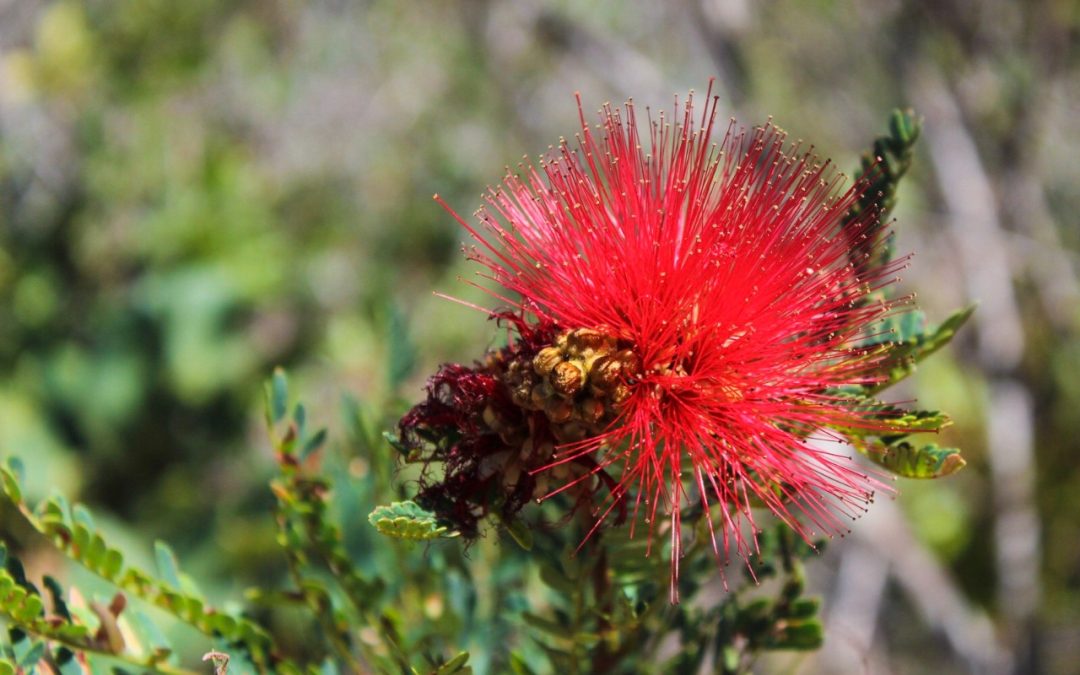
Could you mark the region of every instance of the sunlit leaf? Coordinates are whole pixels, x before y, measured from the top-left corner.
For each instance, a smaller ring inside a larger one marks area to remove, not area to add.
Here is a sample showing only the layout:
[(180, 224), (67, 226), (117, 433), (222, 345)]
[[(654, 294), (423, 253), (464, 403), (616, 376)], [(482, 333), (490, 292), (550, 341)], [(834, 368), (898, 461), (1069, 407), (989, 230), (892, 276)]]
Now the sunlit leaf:
[(459, 653), (454, 657), (444, 663), (435, 670), (435, 675), (450, 675), (463, 672), (469, 659), (469, 653), (464, 651)]
[(287, 377), (284, 370), (276, 367), (271, 380), (267, 387), (267, 408), (271, 422), (276, 423), (281, 421), (285, 416), (287, 411), (288, 395), (288, 390)]
[(868, 393), (879, 391), (905, 378), (915, 371), (916, 364), (944, 347), (952, 340), (956, 333), (970, 318), (977, 307), (973, 305), (956, 312), (934, 329), (914, 334), (903, 334), (903, 339), (896, 339), (880, 347), (887, 352), (887, 360), (890, 365), (883, 381), (869, 389)]
[(967, 464), (957, 448), (944, 448), (932, 443), (917, 447), (906, 441), (888, 444), (876, 440), (863, 444), (856, 444), (856, 447), (876, 463), (901, 477), (923, 479), (948, 476), (962, 469)]
[(175, 589), (179, 590), (182, 586), (179, 573), (179, 568), (175, 555), (170, 547), (163, 541), (157, 540), (154, 544), (155, 557), (158, 573), (163, 580)]
[(427, 511), (412, 501), (404, 501), (378, 507), (368, 516), (369, 522), (382, 534), (392, 537), (413, 540), (426, 540), (458, 536), (458, 533), (439, 523), (434, 513)]

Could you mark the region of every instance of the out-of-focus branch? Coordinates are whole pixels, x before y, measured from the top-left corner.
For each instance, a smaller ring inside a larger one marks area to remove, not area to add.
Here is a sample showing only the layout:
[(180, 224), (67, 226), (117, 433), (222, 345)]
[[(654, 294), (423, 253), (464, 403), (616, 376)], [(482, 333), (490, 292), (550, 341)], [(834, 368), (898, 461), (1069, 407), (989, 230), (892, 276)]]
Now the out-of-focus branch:
[(1040, 527), (1035, 503), (1034, 416), (1030, 392), (1013, 374), (1024, 352), (1024, 337), (1021, 317), (1013, 287), (1006, 233), (1003, 228), (992, 183), (978, 153), (976, 143), (965, 124), (958, 103), (938, 72), (929, 69), (919, 72), (912, 88), (927, 119), (930, 154), (945, 205), (960, 264), (970, 295), (981, 303), (975, 319), (978, 339), (977, 361), (989, 379), (989, 398), (987, 402), (987, 439), (995, 504), (995, 547), (999, 600), (1011, 635), (1022, 650), (1031, 637), (1031, 624), (1040, 601)]
[(1007, 372), (1017, 366), (1023, 353), (1024, 341), (1021, 319), (1012, 285), (1013, 277), (992, 183), (979, 157), (975, 141), (965, 126), (954, 98), (939, 75), (927, 69), (919, 73), (913, 87), (918, 109), (926, 115), (925, 132), (928, 138), (927, 146), (947, 212), (949, 225), (969, 295), (981, 303), (973, 321), (977, 327), (978, 359), (991, 372)]
[(734, 109), (740, 107), (745, 100), (749, 87), (749, 74), (742, 43), (743, 37), (750, 26), (755, 4), (746, 0), (689, 0), (690, 10), (697, 28), (711, 56), (717, 70), (721, 88)]
[(664, 85), (665, 77), (654, 61), (625, 42), (610, 35), (601, 35), (591, 31), (586, 27), (569, 19), (562, 13), (545, 8), (535, 14), (534, 30), (539, 40), (564, 50), (580, 59), (593, 70), (596, 75), (605, 78), (614, 89), (626, 92), (664, 92), (665, 96), (670, 94)]
[(1027, 236), (1024, 241), (1016, 241), (1021, 235), (1014, 235), (1014, 240), (1020, 247), (1010, 246), (1016, 255), (1013, 266), (1024, 271), (1033, 282), (1043, 308), (1049, 320), (1060, 330), (1080, 331), (1080, 324), (1075, 309), (1080, 303), (1080, 277), (1075, 253), (1064, 248), (1048, 207), (1043, 187), (1032, 171), (1013, 171), (1002, 180), (1003, 190), (1008, 193), (1002, 197), (1003, 210), (1012, 222), (1022, 226)]
[(871, 665), (883, 659), (880, 649), (875, 650), (875, 635), (889, 576), (889, 566), (878, 551), (864, 542), (850, 540), (842, 549), (839, 567), (836, 573), (835, 592), (830, 599), (827, 620), (828, 638), (820, 656), (829, 672), (843, 673), (878, 672)]
[(1002, 674), (1011, 672), (1013, 657), (996, 639), (993, 624), (983, 612), (970, 604), (933, 555), (915, 538), (897, 505), (890, 500), (879, 500), (853, 531), (855, 539), (871, 545), (878, 559), (877, 564), (888, 569), (928, 624), (943, 633), (953, 649), (966, 663), (971, 672), (985, 674)]
[(1033, 282), (1047, 316), (1060, 330), (1080, 331), (1080, 322), (1074, 310), (1080, 302), (1080, 281), (1077, 270), (1063, 250), (1061, 238), (1051, 215), (1041, 177), (1039, 162), (1044, 139), (1049, 135), (1050, 102), (1067, 97), (1069, 75), (1068, 67), (1070, 46), (1069, 22), (1061, 19), (1069, 13), (1069, 0), (1037, 0), (1030, 4), (1031, 28), (1026, 32), (1025, 47), (1034, 69), (1041, 76), (1020, 79), (1024, 92), (1015, 99), (1023, 102), (1016, 106), (1016, 121), (1011, 132), (1004, 134), (1001, 142), (1006, 157), (1004, 174), (999, 181), (1003, 219), (1015, 232), (1024, 232), (1043, 245), (1037, 255), (1029, 255), (1024, 260), (1026, 271)]
[(511, 111), (505, 123), (519, 127), (515, 130), (522, 138), (548, 142), (547, 136), (540, 133), (543, 119), (541, 102), (548, 87), (553, 87), (561, 102), (572, 90), (565, 77), (532, 80), (528, 77), (539, 54), (552, 61), (543, 68), (556, 73), (572, 74), (577, 87), (580, 79), (593, 79), (614, 93), (619, 99), (634, 95), (651, 101), (668, 99), (675, 91), (656, 62), (614, 33), (601, 33), (575, 21), (564, 12), (533, 0), (512, 0), (505, 2), (486, 0), (466, 0), (459, 3), (465, 19), (463, 24), (480, 50), (489, 78)]

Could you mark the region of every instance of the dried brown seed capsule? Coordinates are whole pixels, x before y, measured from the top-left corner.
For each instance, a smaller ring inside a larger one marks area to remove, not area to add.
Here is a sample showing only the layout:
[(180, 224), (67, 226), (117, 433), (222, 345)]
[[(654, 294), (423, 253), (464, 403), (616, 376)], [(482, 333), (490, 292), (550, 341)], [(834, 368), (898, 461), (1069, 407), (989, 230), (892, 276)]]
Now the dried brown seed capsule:
[(619, 383), (623, 365), (615, 355), (599, 357), (593, 364), (590, 374), (590, 382), (594, 387), (602, 392), (608, 392)]
[(640, 359), (635, 352), (629, 349), (623, 349), (616, 353), (615, 358), (619, 360), (623, 365), (624, 370), (628, 376), (635, 377), (639, 375), (641, 371), (641, 364)]
[(552, 388), (560, 394), (566, 397), (571, 397), (581, 390), (584, 385), (584, 373), (580, 366), (572, 362), (566, 361), (560, 363), (551, 371), (550, 380)]
[(555, 347), (549, 346), (540, 350), (535, 356), (532, 363), (533, 368), (537, 374), (544, 376), (548, 375), (557, 365), (563, 361), (563, 356), (560, 350)]
[(574, 408), (571, 402), (561, 399), (552, 399), (545, 407), (544, 411), (547, 417), (554, 423), (562, 423), (570, 420), (573, 414)]
[(560, 442), (569, 443), (579, 441), (584, 439), (591, 435), (589, 427), (582, 422), (572, 420), (554, 428), (555, 433)]
[(551, 388), (545, 381), (532, 387), (529, 398), (530, 402), (534, 409), (543, 409), (547, 401), (552, 398)]
[(531, 394), (533, 387), (529, 382), (522, 382), (513, 387), (511, 394), (512, 400), (515, 405), (519, 407), (526, 407), (530, 405), (531, 401)]
[(568, 334), (568, 350), (574, 355), (581, 355), (588, 351), (596, 350), (604, 346), (612, 340), (609, 337), (598, 331), (590, 329), (579, 329)]
[(580, 419), (589, 424), (595, 424), (603, 417), (605, 410), (604, 403), (598, 399), (592, 398), (587, 398), (578, 404), (578, 410)]

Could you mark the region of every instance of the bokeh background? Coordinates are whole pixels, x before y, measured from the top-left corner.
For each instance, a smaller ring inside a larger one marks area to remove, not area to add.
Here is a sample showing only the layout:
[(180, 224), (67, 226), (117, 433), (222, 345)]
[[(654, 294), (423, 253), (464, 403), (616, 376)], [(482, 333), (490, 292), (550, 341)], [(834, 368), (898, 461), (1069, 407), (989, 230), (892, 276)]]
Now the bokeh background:
[[(93, 505), (134, 548), (161, 536), (225, 598), (281, 577), (265, 481), (274, 468), (257, 420), (262, 381), (276, 363), (287, 366), (318, 422), (328, 425), (353, 474), (365, 470), (338, 411), (343, 395), (362, 402), (375, 424), (389, 425), (420, 392), (423, 376), (444, 360), (470, 360), (496, 338), (481, 314), (434, 297), (432, 289), (473, 298), (459, 250), (464, 233), (430, 197), (437, 192), (464, 214), (478, 205), (480, 191), (526, 154), (534, 155), (577, 128), (576, 90), (589, 109), (628, 98), (659, 109), (715, 76), (721, 107), (746, 125), (773, 120), (850, 168), (896, 106), (913, 106), (925, 117), (925, 131), (896, 213), (900, 249), (917, 252), (903, 282), (934, 321), (977, 299), (981, 307), (952, 349), (928, 362), (897, 397), (951, 412), (956, 421), (942, 441), (963, 447), (970, 466), (959, 476), (934, 484), (898, 483), (901, 499), (883, 500), (811, 569), (825, 600), (828, 640), (821, 653), (762, 663), (762, 673), (1074, 673), (1080, 671), (1080, 152), (1080, 4), (1069, 0), (867, 0), (683, 0), (672, 2), (496, 0), (316, 0), (141, 0), (89, 1), (0, 0), (0, 453), (23, 456), (34, 493), (58, 490)], [(368, 528), (360, 514), (348, 527)]]

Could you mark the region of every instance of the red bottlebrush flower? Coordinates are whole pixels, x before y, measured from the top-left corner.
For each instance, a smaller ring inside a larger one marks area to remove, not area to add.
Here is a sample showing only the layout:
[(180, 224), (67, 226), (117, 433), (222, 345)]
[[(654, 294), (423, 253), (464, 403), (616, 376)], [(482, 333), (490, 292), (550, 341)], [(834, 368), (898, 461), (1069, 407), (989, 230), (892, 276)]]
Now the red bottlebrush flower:
[(661, 516), (670, 518), (674, 581), (680, 552), (680, 514), (693, 503), (714, 507), (713, 548), (721, 558), (731, 549), (747, 559), (754, 548), (752, 504), (762, 504), (805, 537), (843, 530), (842, 518), (859, 514), (881, 484), (851, 459), (822, 449), (815, 438), (843, 439), (843, 428), (890, 430), (889, 423), (840, 392), (878, 382), (885, 355), (859, 346), (897, 305), (879, 298), (903, 260), (873, 270), (864, 265), (878, 236), (876, 214), (849, 215), (864, 189), (862, 182), (843, 190), (843, 177), (770, 124), (748, 132), (729, 125), (723, 137), (715, 137), (716, 99), (710, 100), (698, 122), (691, 95), (673, 118), (650, 119), (642, 138), (633, 104), (602, 108), (599, 125), (592, 129), (582, 114), (576, 149), (565, 141), (537, 166), (526, 166), (489, 192), (477, 227), (455, 216), (479, 243), (469, 252), (501, 289), (492, 291), (522, 326), (539, 325), (556, 338), (549, 347), (517, 346), (533, 366), (525, 379), (500, 379), (529, 420), (527, 434), (545, 426), (554, 448), (545, 459), (526, 468), (537, 477), (585, 459), (588, 467), (545, 489), (548, 495), (581, 485), (600, 472), (613, 479), (596, 526), (615, 508), (632, 508), (634, 519), (645, 518), (651, 537)]

